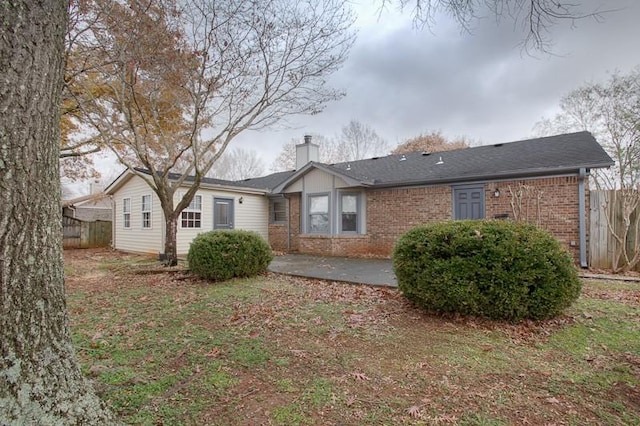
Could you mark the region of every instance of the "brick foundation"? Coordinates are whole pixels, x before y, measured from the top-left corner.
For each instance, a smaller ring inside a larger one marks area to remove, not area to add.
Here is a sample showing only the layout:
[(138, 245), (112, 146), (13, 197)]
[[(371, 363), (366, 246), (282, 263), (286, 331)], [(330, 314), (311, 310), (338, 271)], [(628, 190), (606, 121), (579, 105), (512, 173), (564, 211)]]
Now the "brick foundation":
[[(316, 235), (299, 235), (300, 247), (300, 252), (310, 254), (337, 256), (357, 257), (361, 257), (374, 254), (371, 250), (370, 239), (369, 235), (344, 235), (338, 236)], [(383, 256), (389, 253), (381, 253)]]

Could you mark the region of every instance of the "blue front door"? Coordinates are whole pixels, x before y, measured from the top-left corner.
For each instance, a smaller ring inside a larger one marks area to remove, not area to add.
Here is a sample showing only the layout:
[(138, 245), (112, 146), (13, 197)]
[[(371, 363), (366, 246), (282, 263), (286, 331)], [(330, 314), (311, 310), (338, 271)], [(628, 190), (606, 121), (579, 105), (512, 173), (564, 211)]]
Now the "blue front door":
[(472, 186), (458, 187), (453, 189), (454, 195), (454, 219), (458, 220), (471, 219), (483, 219), (485, 215), (484, 184), (479, 186)]
[(214, 230), (217, 229), (234, 229), (234, 199), (230, 198), (226, 198), (214, 197), (214, 207), (213, 211), (214, 215), (214, 222), (213, 226)]

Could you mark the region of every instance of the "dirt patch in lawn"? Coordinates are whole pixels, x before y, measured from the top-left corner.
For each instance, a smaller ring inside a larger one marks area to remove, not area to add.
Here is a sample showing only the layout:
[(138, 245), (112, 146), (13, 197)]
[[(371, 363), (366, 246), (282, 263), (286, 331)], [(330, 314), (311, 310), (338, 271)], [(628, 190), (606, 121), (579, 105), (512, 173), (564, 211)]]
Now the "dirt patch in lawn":
[(133, 424), (330, 424), (493, 424), (631, 424), (640, 422), (638, 403), (640, 336), (640, 316), (636, 305), (640, 284), (613, 285), (588, 279), (582, 298), (561, 317), (549, 321), (509, 324), (468, 317), (428, 315), (407, 302), (396, 290), (271, 275), (213, 284), (192, 278), (183, 268), (163, 269), (153, 258), (103, 250), (77, 250), (64, 253), (70, 316), (74, 339), (84, 370), (96, 380), (100, 394), (126, 422)]

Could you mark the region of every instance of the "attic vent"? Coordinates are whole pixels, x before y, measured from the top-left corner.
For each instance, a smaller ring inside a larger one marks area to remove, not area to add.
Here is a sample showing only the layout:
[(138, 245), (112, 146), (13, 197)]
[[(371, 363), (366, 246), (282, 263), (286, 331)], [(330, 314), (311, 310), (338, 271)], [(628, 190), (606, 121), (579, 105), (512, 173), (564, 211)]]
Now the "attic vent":
[(499, 144), (494, 144), (494, 147), (499, 147), (503, 146), (503, 143), (497, 143)]
[(431, 153), (427, 151), (423, 151), (421, 155), (423, 156), (427, 156), (431, 154)]
[(400, 157), (399, 161), (406, 161), (406, 156), (403, 154), (401, 158)]

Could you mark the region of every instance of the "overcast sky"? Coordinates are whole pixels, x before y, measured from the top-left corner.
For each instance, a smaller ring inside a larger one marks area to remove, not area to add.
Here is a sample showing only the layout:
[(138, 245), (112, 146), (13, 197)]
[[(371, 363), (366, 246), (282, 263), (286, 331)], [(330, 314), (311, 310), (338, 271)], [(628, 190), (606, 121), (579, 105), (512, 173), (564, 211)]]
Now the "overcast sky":
[(614, 70), (625, 73), (640, 64), (640, 0), (579, 0), (583, 11), (614, 9), (619, 11), (606, 14), (600, 23), (592, 19), (561, 23), (553, 28), (549, 34), (553, 41), (552, 55), (533, 51), (534, 57), (522, 51), (520, 44), (525, 35), (508, 20), (498, 24), (490, 14), (472, 24), (472, 33), (464, 33), (449, 17), (439, 17), (430, 29), (414, 29), (410, 10), (403, 13), (390, 9), (378, 16), (379, 0), (355, 0), (352, 7), (357, 14), (358, 37), (343, 68), (330, 79), (330, 84), (346, 91), (345, 98), (327, 105), (324, 113), (314, 116), (295, 117), (288, 122), (291, 128), (274, 131), (247, 132), (231, 145), (257, 151), (268, 169), (284, 144), (294, 138), (301, 140), (305, 133), (317, 133), (330, 136), (338, 134), (342, 126), (355, 119), (372, 127), (393, 146), (422, 132), (439, 129), (447, 136), (465, 136), (481, 144), (511, 141), (531, 137), (534, 124), (544, 116), (550, 116), (557, 111), (560, 97), (587, 81), (605, 81)]

